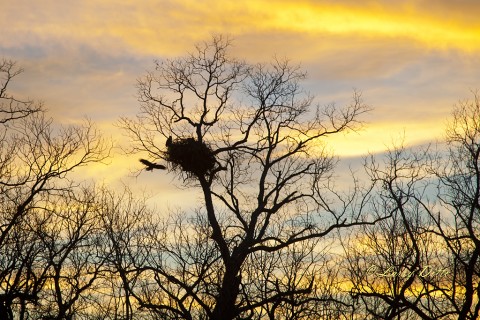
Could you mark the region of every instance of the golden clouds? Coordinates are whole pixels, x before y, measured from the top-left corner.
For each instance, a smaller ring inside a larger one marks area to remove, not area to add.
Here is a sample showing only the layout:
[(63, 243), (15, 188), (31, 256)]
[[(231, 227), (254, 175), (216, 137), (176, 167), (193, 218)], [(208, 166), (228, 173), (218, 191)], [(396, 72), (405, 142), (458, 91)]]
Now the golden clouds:
[(405, 38), (420, 42), (427, 47), (436, 48), (456, 48), (470, 51), (480, 49), (480, 23), (465, 23), (463, 18), (459, 16), (453, 16), (457, 19), (446, 19), (443, 15), (430, 13), (427, 8), (419, 8), (412, 5), (404, 6), (400, 5), (387, 7), (382, 7), (378, 5), (362, 6), (343, 5), (312, 2), (283, 2), (278, 6), (271, 5), (271, 2), (264, 1), (264, 8), (270, 7), (268, 19), (263, 19), (260, 23), (264, 28), (275, 29), (280, 29), (302, 33), (322, 34), (321, 33), (344, 35), (354, 34), (369, 37)]
[[(28, 61), (26, 67), (30, 74), (36, 69), (42, 80), (31, 87), (29, 94), (44, 99), (57, 117), (66, 118), (85, 113), (106, 119), (130, 112), (137, 103), (134, 97), (134, 79), (151, 66), (152, 58), (183, 55), (195, 42), (208, 39), (212, 33), (228, 34), (235, 38), (233, 54), (251, 61), (269, 61), (274, 54), (287, 57), (302, 64), (309, 73), (308, 90), (320, 96), (327, 93), (335, 101), (355, 87), (364, 92), (369, 99), (377, 98), (373, 106), (383, 105), (386, 115), (371, 122), (359, 136), (353, 134), (332, 144), (337, 154), (352, 155), (383, 149), (390, 136), (384, 132), (421, 132), (417, 137), (432, 138), (431, 124), (416, 123), (416, 117), (405, 118), (407, 114), (418, 115), (419, 103), (431, 102), (429, 109), (446, 108), (463, 95), (463, 91), (474, 87), (478, 82), (478, 54), (468, 54), (480, 50), (480, 21), (477, 16), (480, 11), (480, 2), (471, 0), (437, 0), (368, 1), (348, 0), (323, 1), (317, 0), (247, 0), (243, 1), (213, 0), (149, 0), (141, 1), (88, 0), (75, 2), (47, 0), (41, 1), (16, 0), (3, 2), (0, 14), (0, 50)], [(400, 114), (392, 115), (391, 110), (399, 106), (405, 109)], [(78, 95), (83, 99), (71, 99)]]
[[(80, 41), (92, 46), (156, 55), (176, 55), (182, 52), (194, 42), (208, 38), (211, 33), (226, 33), (235, 36), (257, 33), (290, 33), (333, 36), (352, 36), (409, 39), (430, 48), (452, 48), (469, 51), (480, 50), (480, 21), (471, 18), (477, 11), (463, 7), (461, 15), (456, 10), (456, 4), (452, 2), (441, 2), (432, 9), (427, 1), (414, 1), (383, 3), (376, 2), (320, 1), (276, 1), (258, 0), (236, 1), (153, 0), (147, 1), (96, 1), (90, 0), (76, 3), (51, 1), (34, 2), (28, 1), (16, 1), (2, 6), (5, 12), (13, 12), (3, 19), (3, 30), (16, 29), (10, 38), (7, 34), (4, 40), (11, 44), (39, 40), (49, 41), (60, 38), (64, 41)], [(23, 12), (15, 17), (14, 12)], [(18, 37), (19, 32), (25, 37)]]
[(331, 136), (326, 140), (327, 146), (333, 150), (335, 155), (343, 157), (355, 157), (364, 155), (368, 153), (380, 153), (385, 151), (389, 146), (402, 144), (406, 146), (411, 146), (430, 142), (433, 140), (442, 138), (444, 134), (444, 127), (440, 125), (438, 119), (432, 119), (429, 121), (414, 121), (406, 123), (392, 122), (374, 123), (370, 123), (362, 130), (356, 133), (351, 133)]

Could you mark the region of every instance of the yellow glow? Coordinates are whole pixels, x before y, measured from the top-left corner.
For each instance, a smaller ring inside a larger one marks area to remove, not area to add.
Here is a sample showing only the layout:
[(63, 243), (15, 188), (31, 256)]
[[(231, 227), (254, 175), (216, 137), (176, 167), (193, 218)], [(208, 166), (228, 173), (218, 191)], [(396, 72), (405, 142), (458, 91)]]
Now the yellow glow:
[[(184, 11), (171, 11), (173, 17), (177, 20), (177, 25), (168, 25), (168, 15), (159, 20), (144, 21), (150, 13), (142, 12), (144, 24), (136, 25), (115, 24), (110, 31), (133, 47), (153, 52), (173, 50), (183, 41), (177, 37), (179, 33), (190, 42), (207, 38), (211, 32), (225, 32), (233, 34), (240, 34), (260, 31), (265, 32), (290, 32), (314, 35), (326, 34), (331, 35), (411, 39), (431, 48), (456, 48), (468, 51), (480, 49), (480, 24), (467, 24), (460, 20), (446, 20), (441, 17), (407, 8), (392, 8), (388, 10), (381, 7), (359, 7), (291, 1), (262, 1), (224, 2), (210, 1), (201, 5), (191, 1), (182, 1)], [(169, 44), (156, 39), (173, 36), (177, 39)]]
[[(305, 36), (331, 35), (364, 37), (386, 39), (409, 39), (422, 44), (428, 48), (446, 49), (453, 48), (468, 51), (480, 50), (480, 21), (471, 17), (475, 11), (475, 3), (470, 11), (455, 15), (450, 13), (446, 5), (440, 13), (424, 6), (394, 2), (382, 5), (362, 2), (362, 6), (319, 1), (276, 1), (258, 0), (236, 1), (205, 1), (201, 2), (190, 0), (172, 2), (162, 1), (146, 1), (141, 3), (125, 1), (121, 3), (106, 0), (100, 6), (98, 1), (85, 1), (81, 6), (59, 5), (52, 2), (49, 6), (41, 4), (36, 7), (32, 2), (11, 4), (10, 10), (36, 13), (23, 17), (22, 22), (12, 18), (5, 22), (10, 29), (16, 30), (26, 37), (5, 34), (3, 41), (7, 44), (13, 45), (23, 41), (60, 39), (79, 40), (101, 48), (110, 47), (115, 53), (120, 48), (150, 54), (178, 55), (196, 41), (208, 39), (211, 33), (231, 34), (235, 37), (243, 35), (274, 33), (293, 33)], [(319, 42), (311, 45), (318, 46)]]
[(380, 153), (385, 151), (394, 144), (398, 145), (401, 141), (406, 146), (410, 146), (423, 143), (437, 139), (441, 139), (444, 133), (444, 127), (438, 125), (438, 122), (433, 121), (429, 122), (415, 122), (381, 123), (369, 124), (362, 130), (356, 133), (340, 134), (329, 136), (326, 140), (327, 146), (332, 149), (335, 155), (345, 157), (352, 157), (365, 155), (368, 153)]
[(461, 21), (446, 21), (438, 17), (433, 17), (426, 14), (409, 10), (389, 11), (376, 7), (359, 8), (336, 5), (317, 5), (306, 3), (300, 4), (296, 3), (285, 3), (280, 6), (273, 6), (264, 2), (265, 8), (267, 4), (272, 10), (271, 17), (262, 21), (264, 27), (286, 29), (298, 32), (328, 33), (341, 34), (358, 34), (366, 36), (374, 36), (406, 38), (411, 38), (421, 42), (430, 47), (440, 48), (455, 47), (467, 50), (476, 50), (480, 48), (480, 25), (466, 25)]

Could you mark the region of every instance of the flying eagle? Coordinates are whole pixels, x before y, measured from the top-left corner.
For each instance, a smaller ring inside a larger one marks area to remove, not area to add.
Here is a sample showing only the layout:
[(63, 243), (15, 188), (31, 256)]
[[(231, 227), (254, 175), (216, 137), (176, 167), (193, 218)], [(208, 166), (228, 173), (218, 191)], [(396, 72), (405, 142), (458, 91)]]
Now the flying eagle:
[(153, 171), (153, 169), (159, 169), (164, 170), (167, 168), (164, 166), (159, 164), (153, 163), (149, 161), (144, 159), (140, 159), (139, 161), (146, 166), (147, 166), (146, 171)]

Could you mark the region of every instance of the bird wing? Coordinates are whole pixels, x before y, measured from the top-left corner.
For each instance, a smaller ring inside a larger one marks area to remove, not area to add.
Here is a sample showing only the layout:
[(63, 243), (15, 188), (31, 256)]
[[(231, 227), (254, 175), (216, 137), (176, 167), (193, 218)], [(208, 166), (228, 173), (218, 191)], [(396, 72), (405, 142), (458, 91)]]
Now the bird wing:
[(139, 161), (143, 164), (147, 166), (152, 166), (155, 165), (147, 160), (143, 159), (139, 159)]
[(160, 164), (153, 163), (147, 160), (143, 159), (139, 159), (139, 161), (143, 164), (149, 168), (145, 169), (148, 171), (152, 171), (152, 169), (158, 169), (165, 170), (166, 168), (166, 167)]

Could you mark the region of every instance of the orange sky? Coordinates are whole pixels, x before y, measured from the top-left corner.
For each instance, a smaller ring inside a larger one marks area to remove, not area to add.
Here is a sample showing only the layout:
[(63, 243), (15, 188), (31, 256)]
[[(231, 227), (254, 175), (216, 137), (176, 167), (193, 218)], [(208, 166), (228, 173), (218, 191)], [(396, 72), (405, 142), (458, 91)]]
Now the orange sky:
[[(234, 54), (253, 62), (267, 61), (275, 55), (285, 56), (302, 65), (310, 74), (304, 87), (314, 95), (318, 104), (347, 104), (355, 88), (362, 92), (364, 101), (375, 109), (364, 119), (368, 122), (362, 132), (339, 136), (329, 141), (333, 150), (340, 156), (359, 156), (368, 152), (379, 152), (392, 142), (404, 137), (408, 144), (424, 143), (440, 137), (451, 108), (458, 100), (471, 97), (471, 90), (480, 89), (480, 1), (470, 0), (328, 1), (252, 1), (168, 1), (164, 0), (130, 1), (44, 1), (2, 0), (0, 15), (0, 56), (17, 60), (26, 71), (10, 88), (19, 94), (44, 101), (52, 117), (59, 122), (75, 122), (85, 116), (92, 118), (109, 135), (119, 142), (123, 140), (114, 124), (120, 116), (135, 114), (138, 109), (134, 87), (136, 79), (153, 68), (153, 60), (180, 55), (191, 49), (195, 42), (208, 39), (212, 33), (228, 34), (234, 39)], [(121, 178), (136, 168), (136, 163), (117, 154), (108, 169), (95, 167), (88, 169), (92, 176), (100, 176), (107, 181)], [(141, 175), (138, 184), (149, 183), (157, 178)]]

